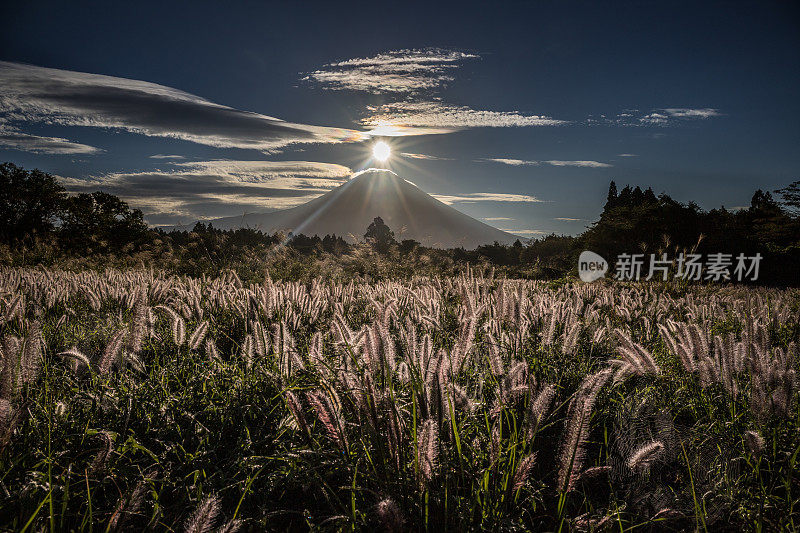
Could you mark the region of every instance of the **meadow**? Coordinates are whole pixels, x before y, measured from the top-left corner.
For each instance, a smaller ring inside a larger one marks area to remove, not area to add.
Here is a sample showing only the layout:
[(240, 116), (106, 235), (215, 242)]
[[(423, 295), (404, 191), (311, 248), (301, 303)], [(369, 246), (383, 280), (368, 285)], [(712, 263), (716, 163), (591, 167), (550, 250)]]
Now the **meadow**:
[(800, 526), (800, 420), (797, 345), (800, 340), (800, 290), (718, 285), (513, 280), (467, 269), (459, 275), (416, 277), (401, 281), (336, 280), (242, 282), (232, 270), (215, 277), (178, 276), (147, 269), (91, 271), (1, 267), (0, 278), (0, 529), (10, 531), (82, 531), (439, 530), (649, 531), (794, 530)]

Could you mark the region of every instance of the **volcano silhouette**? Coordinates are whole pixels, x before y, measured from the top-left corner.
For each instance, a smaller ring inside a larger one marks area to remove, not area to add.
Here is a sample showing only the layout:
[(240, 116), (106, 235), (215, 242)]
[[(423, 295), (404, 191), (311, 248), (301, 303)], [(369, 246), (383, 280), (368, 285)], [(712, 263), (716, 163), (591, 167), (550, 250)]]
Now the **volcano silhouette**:
[(503, 244), (513, 243), (518, 237), (483, 223), (437, 200), (414, 185), (390, 171), (381, 169), (370, 169), (356, 174), (348, 181), (330, 192), (297, 207), (265, 213), (215, 219), (210, 221), (214, 228), (222, 229), (251, 228), (267, 233), (284, 232), (309, 236), (335, 234), (351, 242), (361, 237), (375, 217), (381, 217), (394, 232), (396, 240), (413, 239), (426, 246), (445, 248), (463, 247), (469, 249), (496, 241)]

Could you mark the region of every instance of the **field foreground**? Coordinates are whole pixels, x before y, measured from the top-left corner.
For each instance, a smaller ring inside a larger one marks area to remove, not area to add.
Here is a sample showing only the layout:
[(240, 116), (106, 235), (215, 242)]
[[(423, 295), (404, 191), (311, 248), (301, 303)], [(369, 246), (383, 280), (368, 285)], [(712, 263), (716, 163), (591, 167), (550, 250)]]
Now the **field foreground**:
[(293, 283), (268, 280), (247, 287), (231, 272), (214, 279), (196, 279), (140, 270), (72, 273), (58, 270), (4, 268), (0, 270), (0, 528), (7, 530), (219, 530), (354, 529), (649, 530), (797, 529), (800, 525), (800, 476), (796, 468), (800, 443), (796, 346), (800, 338), (800, 290), (624, 284), (573, 285), (499, 279), (467, 273), (456, 278), (418, 278), (407, 282)]

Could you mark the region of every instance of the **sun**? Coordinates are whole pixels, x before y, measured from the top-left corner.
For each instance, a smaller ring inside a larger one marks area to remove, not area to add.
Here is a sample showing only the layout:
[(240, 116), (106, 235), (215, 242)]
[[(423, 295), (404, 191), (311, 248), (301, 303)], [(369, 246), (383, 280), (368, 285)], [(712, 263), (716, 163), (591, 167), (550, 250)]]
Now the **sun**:
[(382, 141), (380, 141), (374, 144), (372, 152), (374, 158), (378, 161), (383, 162), (387, 161), (391, 154), (391, 150), (388, 144)]

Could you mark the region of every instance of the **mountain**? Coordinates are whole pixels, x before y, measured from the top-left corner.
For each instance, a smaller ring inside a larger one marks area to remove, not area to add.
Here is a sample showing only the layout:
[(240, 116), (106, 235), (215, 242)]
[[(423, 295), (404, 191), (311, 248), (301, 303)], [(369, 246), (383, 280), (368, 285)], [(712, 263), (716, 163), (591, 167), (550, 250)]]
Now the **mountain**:
[(375, 217), (381, 217), (394, 232), (396, 240), (413, 239), (427, 246), (445, 248), (462, 247), (469, 249), (496, 241), (505, 244), (513, 243), (518, 237), (483, 223), (437, 200), (409, 182), (388, 170), (370, 169), (356, 174), (348, 181), (334, 190), (297, 207), (265, 213), (215, 219), (209, 222), (217, 229), (253, 228), (268, 233), (283, 231), (287, 233), (324, 236), (328, 234), (335, 234), (351, 241), (362, 236)]

